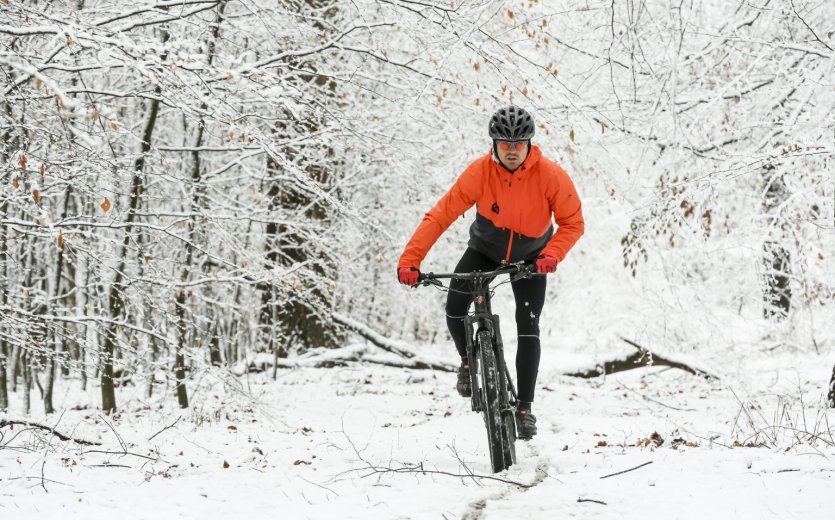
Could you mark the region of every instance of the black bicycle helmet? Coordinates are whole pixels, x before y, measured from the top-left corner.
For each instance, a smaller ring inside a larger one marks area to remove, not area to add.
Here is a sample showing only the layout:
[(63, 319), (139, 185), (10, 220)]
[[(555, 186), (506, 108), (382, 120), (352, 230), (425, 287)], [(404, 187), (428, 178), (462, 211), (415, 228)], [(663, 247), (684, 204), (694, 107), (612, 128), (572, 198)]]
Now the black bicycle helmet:
[(495, 112), (490, 120), (488, 129), (490, 138), (496, 140), (510, 140), (514, 141), (529, 140), (535, 135), (535, 127), (533, 119), (529, 113), (523, 109), (512, 105), (502, 108)]

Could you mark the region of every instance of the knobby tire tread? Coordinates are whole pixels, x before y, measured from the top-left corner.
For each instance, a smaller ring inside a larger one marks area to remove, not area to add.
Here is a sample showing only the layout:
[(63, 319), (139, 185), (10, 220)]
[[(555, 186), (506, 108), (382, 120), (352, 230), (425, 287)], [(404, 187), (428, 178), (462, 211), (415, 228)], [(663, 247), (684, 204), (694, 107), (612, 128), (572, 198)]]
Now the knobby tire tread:
[(508, 465), (505, 460), (505, 436), (503, 432), (503, 422), (500, 404), (499, 375), (490, 331), (483, 330), (478, 333), (479, 360), (481, 365), (481, 389), (483, 393), (484, 408), (483, 412), (488, 438), (488, 447), (493, 472), (497, 473), (505, 469)]

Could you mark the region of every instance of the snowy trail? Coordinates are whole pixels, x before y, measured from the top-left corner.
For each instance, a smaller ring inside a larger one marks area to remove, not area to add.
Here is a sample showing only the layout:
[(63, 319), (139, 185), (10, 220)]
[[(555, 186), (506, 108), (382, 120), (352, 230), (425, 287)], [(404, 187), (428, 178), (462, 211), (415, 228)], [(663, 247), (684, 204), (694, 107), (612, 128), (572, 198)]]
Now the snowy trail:
[[(554, 511), (566, 518), (680, 518), (728, 517), (743, 518), (830, 518), (835, 502), (832, 491), (835, 449), (824, 442), (766, 447), (734, 447), (732, 428), (741, 406), (724, 386), (672, 370), (638, 370), (602, 380), (582, 380), (565, 377), (552, 365), (544, 365), (535, 409), (541, 432), (532, 442), (518, 442), (518, 464), (495, 477), (529, 486), (465, 475), (491, 476), (481, 418), (469, 410), (469, 403), (453, 393), (454, 374), (360, 366), (328, 369), (303, 368), (281, 372), (275, 383), (263, 374), (249, 376), (249, 387), (256, 404), (230, 393), (208, 391), (169, 429), (181, 412), (169, 409), (124, 411), (107, 426), (93, 410), (66, 410), (58, 427), (104, 444), (103, 451), (123, 452), (117, 433), (130, 453), (152, 457), (97, 453), (52, 439), (55, 452), (2, 449), (0, 453), (0, 514), (4, 518), (105, 518), (124, 510), (126, 518), (211, 518), (227, 514), (292, 518), (520, 518), (553, 518)], [(816, 413), (810, 397), (805, 412), (809, 421)], [(647, 440), (656, 432), (663, 440), (659, 447)], [(69, 394), (65, 406), (87, 398)], [(607, 478), (602, 477), (649, 463), (640, 468)], [(763, 417), (774, 413), (764, 404)]]

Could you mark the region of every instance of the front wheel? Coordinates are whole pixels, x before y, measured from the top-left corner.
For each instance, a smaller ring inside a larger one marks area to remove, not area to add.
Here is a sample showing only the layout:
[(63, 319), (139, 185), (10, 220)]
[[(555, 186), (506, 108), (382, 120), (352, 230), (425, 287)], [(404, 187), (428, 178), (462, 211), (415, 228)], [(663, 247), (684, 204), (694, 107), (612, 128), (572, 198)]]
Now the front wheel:
[(486, 425), (492, 470), (495, 474), (507, 468), (512, 462), (506, 459), (506, 451), (505, 447), (507, 434), (503, 426), (502, 414), (500, 398), (500, 385), (498, 369), (490, 331), (483, 330), (478, 333), (478, 358), (480, 366), (482, 399), (483, 403), (483, 415)]

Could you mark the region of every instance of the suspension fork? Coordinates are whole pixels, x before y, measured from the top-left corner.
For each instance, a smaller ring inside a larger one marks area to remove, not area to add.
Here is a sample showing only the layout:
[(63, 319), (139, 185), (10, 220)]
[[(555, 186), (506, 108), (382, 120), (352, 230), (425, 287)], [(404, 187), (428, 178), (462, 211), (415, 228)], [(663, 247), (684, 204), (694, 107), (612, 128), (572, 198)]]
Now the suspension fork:
[(464, 321), (467, 341), (467, 352), (470, 370), (471, 384), (474, 390), (472, 396), (472, 411), (483, 411), (480, 392), (476, 391), (480, 384), (476, 369), (476, 336), (479, 331), (485, 329), (490, 331), (493, 342), (497, 364), (497, 372), (499, 388), (508, 390), (510, 395), (504, 391), (500, 391), (500, 405), (502, 410), (510, 409), (510, 405), (515, 405), (517, 401), (517, 395), (504, 357), (503, 342), (500, 330), (500, 317), (492, 312), (489, 295), (486, 288), (479, 286), (474, 298), (475, 310), (473, 315), (466, 317)]
[(478, 412), (485, 408), (481, 398), (481, 394), (478, 390), (481, 386), (476, 369), (477, 363), (477, 333), (484, 329), (490, 330), (492, 336), (495, 329), (492, 319), (489, 294), (484, 280), (476, 279), (473, 283), (475, 290), (473, 301), (474, 305), (474, 314), (466, 316), (464, 321), (466, 336), (466, 345), (472, 390), (472, 410)]

